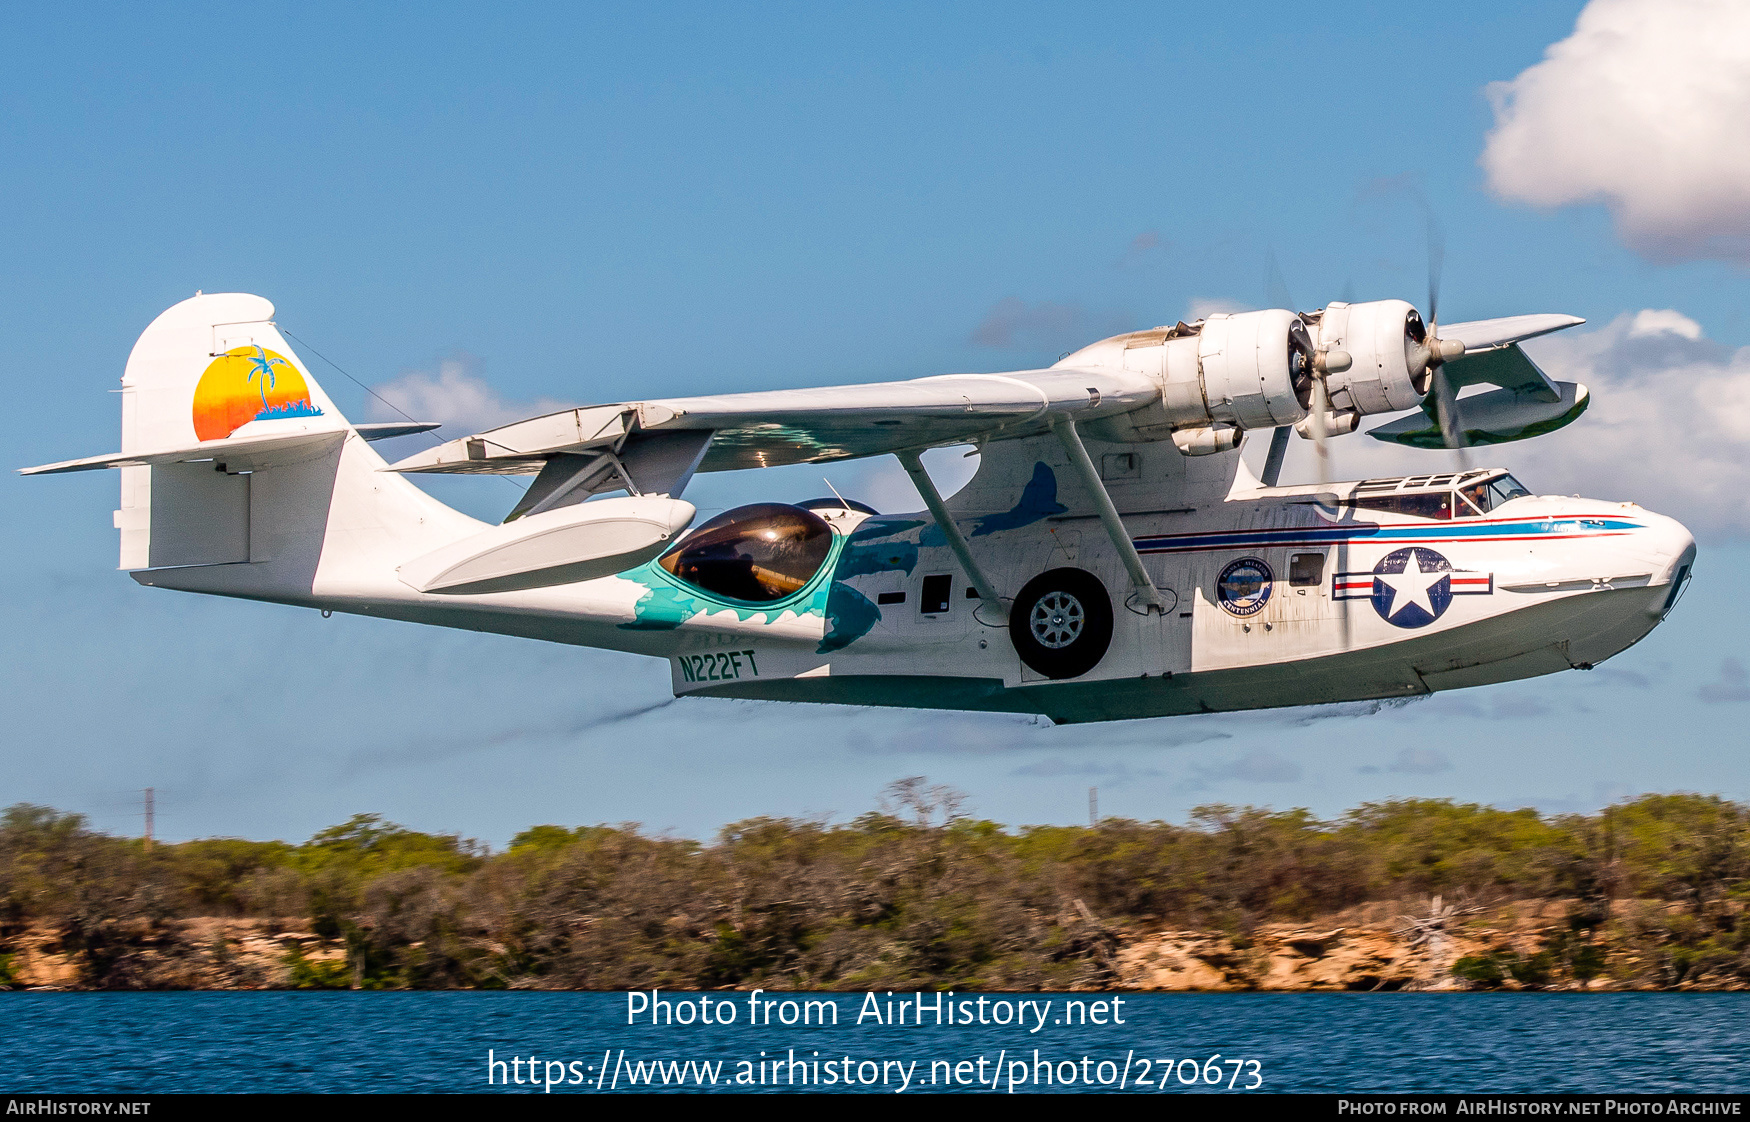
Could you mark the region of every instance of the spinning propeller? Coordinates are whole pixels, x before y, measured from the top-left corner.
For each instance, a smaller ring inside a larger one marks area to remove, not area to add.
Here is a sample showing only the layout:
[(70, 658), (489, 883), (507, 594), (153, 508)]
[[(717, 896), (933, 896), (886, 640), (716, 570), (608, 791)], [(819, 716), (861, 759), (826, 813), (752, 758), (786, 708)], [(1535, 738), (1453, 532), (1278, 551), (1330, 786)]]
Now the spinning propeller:
[(1434, 396), (1436, 418), (1445, 447), (1458, 451), (1462, 467), (1468, 468), (1468, 458), (1464, 452), (1468, 442), (1458, 420), (1456, 390), (1444, 364), (1465, 354), (1465, 344), (1458, 340), (1441, 340), (1438, 334), (1438, 303), (1445, 241), (1431, 215), (1428, 222), (1429, 313), (1428, 322), (1414, 354), (1414, 362), (1424, 370), (1430, 382), (1430, 393)]
[[(1428, 288), (1427, 321), (1412, 309), (1405, 327), (1407, 348), (1406, 358), (1413, 380), (1426, 396), (1424, 407), (1436, 422), (1441, 445), (1458, 453), (1461, 468), (1468, 470), (1468, 439), (1459, 415), (1456, 386), (1445, 364), (1466, 355), (1466, 344), (1460, 339), (1442, 339), (1439, 334), (1438, 308), (1444, 257), (1444, 237), (1431, 213), (1427, 225)], [(1302, 391), (1307, 414), (1301, 432), (1312, 440), (1316, 448), (1318, 481), (1325, 485), (1332, 479), (1329, 446), (1332, 396), (1328, 377), (1350, 370), (1354, 359), (1347, 351), (1328, 345), (1317, 347), (1304, 327), (1297, 324), (1291, 334), (1291, 347), (1299, 364), (1296, 386)], [(1268, 256), (1266, 277), (1267, 299), (1275, 306), (1294, 307), (1273, 253)], [(1287, 447), (1287, 426), (1275, 431), (1262, 480), (1272, 487), (1276, 482)], [(1350, 286), (1345, 286), (1344, 303), (1353, 304)]]
[[(1291, 331), (1291, 347), (1300, 364), (1301, 377), (1295, 378), (1296, 388), (1307, 387), (1307, 432), (1314, 441), (1317, 454), (1319, 480), (1321, 484), (1330, 482), (1327, 417), (1331, 399), (1327, 378), (1330, 373), (1348, 370), (1353, 360), (1345, 351), (1316, 347), (1304, 324), (1296, 323)], [(1295, 303), (1282, 276), (1275, 254), (1272, 250), (1267, 256), (1266, 283), (1266, 299), (1272, 306), (1294, 308)], [(1263, 481), (1270, 486), (1276, 485), (1286, 452), (1291, 425), (1284, 425), (1275, 430), (1265, 466)]]

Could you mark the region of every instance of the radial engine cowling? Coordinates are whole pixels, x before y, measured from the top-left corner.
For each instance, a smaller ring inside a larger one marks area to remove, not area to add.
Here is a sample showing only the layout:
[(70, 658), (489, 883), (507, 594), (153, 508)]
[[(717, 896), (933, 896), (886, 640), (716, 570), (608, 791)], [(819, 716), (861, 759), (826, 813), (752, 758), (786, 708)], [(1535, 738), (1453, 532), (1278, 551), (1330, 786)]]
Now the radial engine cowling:
[(1372, 414), (1401, 411), (1419, 406), (1428, 392), (1430, 371), (1417, 353), (1427, 334), (1417, 309), (1403, 300), (1387, 300), (1353, 304), (1332, 302), (1325, 310), (1316, 328), (1320, 350), (1347, 352), (1353, 362), (1344, 370), (1333, 370), (1328, 376), (1332, 410)]
[(1164, 406), (1174, 422), (1231, 425), (1243, 429), (1266, 428), (1295, 423), (1306, 415), (1310, 391), (1311, 340), (1294, 312), (1279, 309), (1210, 316), (1196, 337), (1168, 343)]

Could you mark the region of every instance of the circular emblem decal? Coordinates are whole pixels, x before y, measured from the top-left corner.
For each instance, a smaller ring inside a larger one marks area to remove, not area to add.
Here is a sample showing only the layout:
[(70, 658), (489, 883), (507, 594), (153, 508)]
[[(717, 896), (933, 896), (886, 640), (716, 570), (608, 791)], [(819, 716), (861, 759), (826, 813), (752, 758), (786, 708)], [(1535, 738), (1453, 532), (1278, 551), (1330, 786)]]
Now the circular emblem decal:
[(1432, 623), (1445, 613), (1452, 601), (1452, 566), (1446, 558), (1434, 550), (1422, 547), (1409, 547), (1391, 552), (1375, 566), (1371, 602), (1378, 614), (1390, 624), (1404, 628), (1417, 628)]
[(1217, 599), (1221, 606), (1231, 614), (1241, 617), (1252, 616), (1261, 610), (1269, 600), (1273, 583), (1273, 572), (1264, 561), (1254, 558), (1243, 558), (1227, 565), (1222, 571), (1216, 583)]

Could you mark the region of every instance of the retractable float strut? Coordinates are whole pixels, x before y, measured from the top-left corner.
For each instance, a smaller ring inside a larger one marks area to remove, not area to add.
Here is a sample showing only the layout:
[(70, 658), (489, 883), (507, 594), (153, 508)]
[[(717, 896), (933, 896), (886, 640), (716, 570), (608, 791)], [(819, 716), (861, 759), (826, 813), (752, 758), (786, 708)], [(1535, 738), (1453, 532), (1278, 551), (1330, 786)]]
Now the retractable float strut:
[(1053, 417), (1051, 423), (1053, 431), (1068, 455), (1071, 466), (1091, 496), (1102, 524), (1124, 563), (1144, 612), (1166, 612), (1167, 607), (1154, 585), (1130, 536), (1083, 443), (1072, 419), (1059, 415)]
[(1005, 615), (1006, 611), (993, 585), (973, 558), (968, 542), (951, 515), (916, 451), (908, 450), (894, 453), (913, 481), (930, 512), (982, 601), (980, 607)]

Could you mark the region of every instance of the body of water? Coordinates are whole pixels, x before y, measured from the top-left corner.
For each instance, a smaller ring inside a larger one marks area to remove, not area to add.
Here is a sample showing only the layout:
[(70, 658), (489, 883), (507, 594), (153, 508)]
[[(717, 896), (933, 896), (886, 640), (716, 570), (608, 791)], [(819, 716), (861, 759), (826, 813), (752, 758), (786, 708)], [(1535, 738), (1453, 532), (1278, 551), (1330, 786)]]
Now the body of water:
[(505, 992), (174, 992), (0, 994), (0, 1029), (9, 1062), (1, 1091), (47, 1093), (295, 1092), (466, 1092), (605, 1093), (648, 1090), (929, 1092), (1130, 1091), (1173, 1094), (1251, 1089), (1279, 1092), (1498, 1092), (1739, 1093), (1750, 1089), (1750, 1035), (1738, 1021), (1750, 1012), (1750, 994), (1057, 994), (924, 996), (921, 1022), (914, 994), (658, 993), (657, 1024), (650, 1024), (650, 995)]

